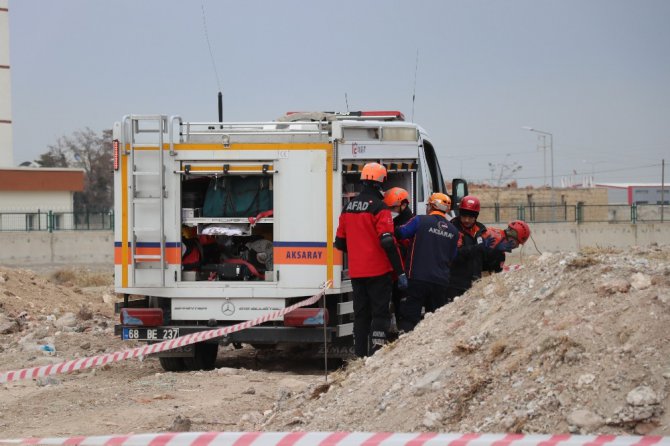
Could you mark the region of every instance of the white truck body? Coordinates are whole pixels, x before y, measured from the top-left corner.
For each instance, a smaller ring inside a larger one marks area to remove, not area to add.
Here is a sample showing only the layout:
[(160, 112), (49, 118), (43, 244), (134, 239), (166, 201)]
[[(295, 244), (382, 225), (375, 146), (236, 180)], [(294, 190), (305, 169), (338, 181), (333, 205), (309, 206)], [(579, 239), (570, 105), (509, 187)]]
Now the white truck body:
[[(385, 112), (370, 112), (365, 116), (346, 116), (331, 114), (316, 122), (297, 116), (286, 121), (240, 123), (184, 122), (180, 117), (130, 115), (114, 125), (115, 153), (115, 292), (126, 295), (125, 306), (161, 307), (165, 313), (163, 326), (179, 327), (182, 331), (164, 332), (155, 339), (156, 331), (134, 336), (150, 341), (256, 318), (318, 293), (325, 282), (332, 282), (326, 298), (331, 313), (327, 336), (333, 341), (346, 338), (350, 343), (353, 326), (350, 281), (347, 276), (345, 256), (332, 246), (342, 205), (360, 189), (358, 171), (369, 161), (382, 162), (388, 169), (387, 188), (399, 186), (409, 190), (412, 209), (423, 214), (428, 196), (435, 191), (446, 192), (435, 150), (422, 128)], [(237, 252), (250, 253), (245, 241), (259, 240), (266, 249), (262, 263), (255, 262), (258, 275), (220, 276), (216, 258), (209, 274), (183, 270), (182, 255), (184, 248), (182, 233), (185, 228), (201, 234), (207, 229), (234, 235), (216, 235), (216, 246), (225, 250), (233, 246)], [(256, 217), (254, 210), (232, 217), (203, 215), (204, 184), (215, 190), (219, 181), (226, 187), (234, 182), (256, 184), (266, 199), (271, 200), (271, 214), (251, 224), (248, 217)], [(309, 329), (323, 337), (323, 329), (282, 326), (282, 321), (275, 321), (227, 341), (259, 344), (310, 341)], [(117, 331), (128, 339), (128, 327), (121, 324)], [(145, 296), (142, 304), (132, 301), (130, 295)]]

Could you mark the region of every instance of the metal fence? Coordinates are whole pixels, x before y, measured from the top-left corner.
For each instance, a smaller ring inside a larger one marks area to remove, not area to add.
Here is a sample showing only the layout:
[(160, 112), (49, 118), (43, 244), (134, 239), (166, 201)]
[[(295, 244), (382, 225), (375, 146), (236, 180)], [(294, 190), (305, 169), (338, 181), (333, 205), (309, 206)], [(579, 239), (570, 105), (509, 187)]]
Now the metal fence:
[(582, 204), (570, 205), (565, 204), (557, 205), (535, 205), (501, 206), (497, 204), (493, 206), (483, 206), (480, 213), (479, 220), (485, 223), (506, 223), (512, 220), (522, 220), (532, 223), (542, 223), (575, 222), (579, 223), (592, 222), (615, 223), (641, 223), (668, 222), (670, 206), (664, 206), (652, 204), (620, 205), (586, 205)]
[[(479, 220), (485, 223), (504, 223), (519, 219), (530, 223), (587, 222), (620, 223), (643, 223), (666, 222), (670, 221), (670, 206), (646, 204), (630, 205), (535, 205), (503, 206), (497, 205), (491, 206), (482, 206)], [(36, 211), (38, 212), (0, 212), (0, 231), (49, 231), (114, 230), (114, 211), (85, 212)]]
[(52, 232), (57, 231), (90, 230), (114, 230), (114, 215), (113, 211), (92, 212), (76, 212), (42, 211), (38, 210), (37, 212), (0, 212), (0, 231), (45, 231)]

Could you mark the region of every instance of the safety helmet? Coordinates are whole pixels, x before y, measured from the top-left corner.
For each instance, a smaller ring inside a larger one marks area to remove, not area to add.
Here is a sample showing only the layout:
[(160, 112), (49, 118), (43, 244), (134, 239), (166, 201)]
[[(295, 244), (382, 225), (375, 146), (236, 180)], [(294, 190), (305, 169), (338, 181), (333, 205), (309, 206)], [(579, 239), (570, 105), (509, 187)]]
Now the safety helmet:
[(436, 192), (431, 195), (428, 201), (428, 204), (438, 211), (445, 213), (449, 211), (451, 207), (451, 199), (447, 195), (442, 193)]
[(480, 202), (478, 198), (471, 195), (469, 195), (462, 198), (459, 205), (459, 211), (469, 211), (473, 213), (479, 214), (480, 210)]
[(530, 236), (530, 229), (528, 225), (523, 221), (519, 220), (514, 220), (516, 221), (511, 221), (508, 225), (507, 231), (508, 235), (512, 237), (517, 239), (520, 244), (524, 244), (528, 240)]
[(375, 162), (365, 164), (362, 170), (360, 179), (363, 180), (373, 181), (377, 182), (382, 183), (386, 180), (387, 176), (387, 172), (386, 168), (382, 165)]
[(385, 192), (383, 202), (389, 207), (396, 207), (401, 205), (403, 201), (408, 201), (409, 194), (405, 189), (398, 187), (393, 187)]

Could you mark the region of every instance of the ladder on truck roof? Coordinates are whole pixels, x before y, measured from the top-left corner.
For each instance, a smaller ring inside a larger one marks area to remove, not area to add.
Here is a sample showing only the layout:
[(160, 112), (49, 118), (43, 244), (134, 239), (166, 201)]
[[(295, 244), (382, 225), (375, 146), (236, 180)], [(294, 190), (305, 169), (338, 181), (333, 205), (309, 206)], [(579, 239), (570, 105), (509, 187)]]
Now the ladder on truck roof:
[[(164, 211), (166, 195), (164, 153), (164, 135), (168, 128), (167, 117), (162, 115), (130, 115), (123, 118), (124, 147), (129, 147), (130, 170), (129, 175), (129, 213), (128, 217), (130, 229), (130, 259), (132, 286), (165, 286), (166, 246)], [(160, 283), (138, 281), (137, 269), (148, 269), (157, 270), (160, 277)], [(149, 134), (148, 141), (139, 142), (137, 137), (143, 134)], [(138, 215), (142, 216), (142, 226), (138, 226)], [(156, 247), (160, 248), (156, 255)]]

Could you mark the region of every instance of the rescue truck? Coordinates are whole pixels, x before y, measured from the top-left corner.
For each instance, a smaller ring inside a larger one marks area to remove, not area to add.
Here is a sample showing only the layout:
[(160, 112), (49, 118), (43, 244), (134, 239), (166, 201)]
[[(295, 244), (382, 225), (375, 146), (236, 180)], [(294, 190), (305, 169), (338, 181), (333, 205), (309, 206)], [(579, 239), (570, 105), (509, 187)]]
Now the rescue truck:
[[(401, 187), (409, 191), (411, 208), (422, 214), (431, 192), (447, 192), (435, 147), (424, 130), (395, 111), (343, 112), (291, 112), (271, 122), (186, 122), (179, 116), (153, 115), (127, 115), (114, 125), (115, 291), (125, 297), (116, 307), (121, 319), (114, 332), (123, 339), (152, 343), (255, 319), (315, 295), (328, 283), (324, 302), (290, 312), (283, 317), (226, 336), (213, 342), (196, 344), (158, 354), (161, 365), (167, 372), (213, 368), (219, 344), (250, 344), (257, 348), (297, 345), (334, 358), (352, 354), (353, 313), (352, 288), (348, 278), (346, 255), (333, 247), (341, 208), (360, 191), (360, 171), (367, 162), (379, 162), (389, 170), (385, 188)], [(467, 193), (467, 183), (457, 179), (451, 184), (454, 202)]]

